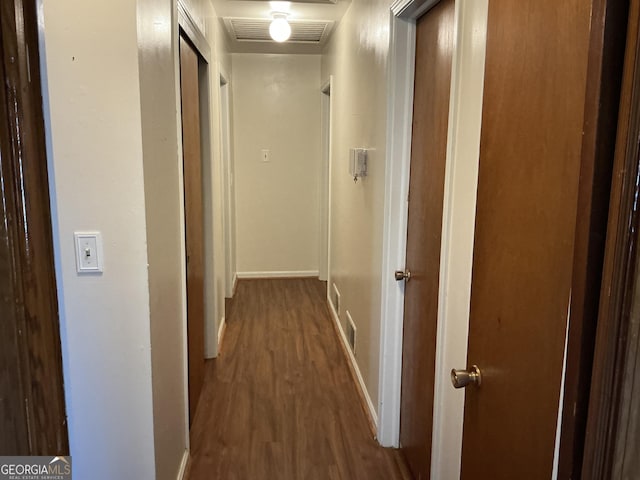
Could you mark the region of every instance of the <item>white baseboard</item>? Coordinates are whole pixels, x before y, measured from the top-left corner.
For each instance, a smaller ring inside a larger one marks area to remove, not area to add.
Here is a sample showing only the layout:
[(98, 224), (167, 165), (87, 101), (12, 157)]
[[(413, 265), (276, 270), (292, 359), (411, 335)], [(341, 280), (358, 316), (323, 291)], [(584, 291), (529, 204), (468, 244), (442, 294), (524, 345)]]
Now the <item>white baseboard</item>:
[(359, 387), (366, 401), (370, 417), (377, 432), (378, 427), (378, 417), (375, 408), (365, 384), (355, 357), (349, 345), (348, 340), (344, 331), (337, 313), (329, 297), (327, 298), (327, 302), (334, 321), (337, 326), (340, 333), (340, 337), (348, 356), (359, 383)]
[(226, 326), (226, 320), (224, 316), (221, 319), (218, 331), (218, 352), (219, 354), (220, 350), (225, 330)]
[(232, 299), (235, 295), (238, 279), (238, 275), (236, 271), (233, 276), (232, 296)]
[(253, 272), (237, 272), (237, 279), (250, 279), (273, 278), (294, 278), (319, 277), (319, 271), (275, 271)]
[(189, 450), (185, 450), (183, 456), (178, 473), (177, 478), (177, 480), (183, 480), (185, 474), (189, 459)]

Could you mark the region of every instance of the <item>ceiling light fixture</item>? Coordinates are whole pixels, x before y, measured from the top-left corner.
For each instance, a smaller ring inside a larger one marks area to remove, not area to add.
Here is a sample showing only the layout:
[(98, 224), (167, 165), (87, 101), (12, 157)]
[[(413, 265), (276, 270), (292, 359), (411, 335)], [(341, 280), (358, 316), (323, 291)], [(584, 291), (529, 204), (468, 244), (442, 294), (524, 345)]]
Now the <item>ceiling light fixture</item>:
[(269, 31), (271, 38), (275, 41), (280, 43), (284, 42), (290, 38), (291, 32), (291, 27), (287, 20), (287, 14), (285, 13), (274, 12), (272, 14), (273, 20), (269, 27)]

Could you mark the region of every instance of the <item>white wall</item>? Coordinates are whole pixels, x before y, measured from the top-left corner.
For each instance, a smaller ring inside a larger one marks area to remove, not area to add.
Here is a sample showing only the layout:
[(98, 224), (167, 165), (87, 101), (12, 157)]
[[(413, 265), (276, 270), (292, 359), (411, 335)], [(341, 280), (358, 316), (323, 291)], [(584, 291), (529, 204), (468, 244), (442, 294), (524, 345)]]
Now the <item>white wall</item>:
[(205, 279), (207, 310), (207, 320), (205, 326), (205, 356), (209, 359), (218, 355), (218, 330), (225, 317), (225, 261), (224, 240), (225, 236), (224, 213), (224, 184), (222, 158), (221, 116), (219, 78), (221, 69), (229, 74), (232, 72), (231, 57), (228, 51), (227, 40), (215, 11), (209, 0), (191, 0), (192, 4), (197, 3), (200, 7), (203, 17), (195, 20), (205, 25), (205, 38), (211, 49), (211, 58), (208, 67), (208, 87), (210, 123), (208, 132), (201, 134), (209, 136), (211, 148), (210, 157), (211, 164), (203, 167), (203, 176), (206, 175), (204, 196), (207, 203), (205, 207), (205, 239), (208, 243), (207, 260), (207, 270)]
[[(331, 194), (330, 282), (334, 282), (340, 291), (343, 329), (345, 320), (344, 312), (348, 309), (357, 328), (356, 360), (373, 405), (377, 405), (379, 376), (381, 303), (381, 278), (385, 174), (387, 75), (387, 60), (389, 48), (390, 0), (353, 0), (352, 4), (328, 44), (322, 59), (321, 81), (325, 82), (333, 75), (331, 94), (333, 104)], [(348, 173), (348, 154), (351, 147), (369, 147), (369, 175), (355, 183)]]
[[(176, 0), (111, 1), (98, 6), (75, 0), (66, 0), (53, 3), (41, 1), (41, 32), (43, 79), (57, 275), (58, 279), (65, 390), (74, 473), (78, 478), (105, 479), (109, 478), (174, 479), (178, 475), (188, 443), (186, 408), (184, 257), (178, 72)], [(211, 3), (207, 0), (189, 1), (191, 15), (205, 33), (212, 50), (210, 100), (211, 127), (207, 132), (212, 141), (209, 185), (212, 192), (210, 196), (212, 310), (209, 343), (217, 344), (217, 324), (224, 315), (224, 263), (222, 259), (222, 211), (219, 183), (218, 62), (231, 71), (230, 58)], [(101, 230), (104, 240), (105, 271), (103, 275), (77, 276), (72, 234), (76, 230)]]
[[(137, 39), (136, 2), (117, 0), (106, 2), (87, 2), (79, 0), (59, 0), (55, 2), (42, 2), (46, 56), (43, 61), (48, 79), (43, 89), (50, 108), (47, 131), (52, 192), (52, 211), (57, 227), (54, 241), (58, 279), (64, 376), (71, 452), (74, 462), (74, 477), (80, 479), (155, 478), (148, 283)], [(74, 230), (100, 230), (104, 240), (104, 274), (79, 276), (75, 270), (73, 235)]]
[(156, 476), (158, 480), (176, 478), (187, 446), (187, 423), (185, 386), (184, 317), (184, 268), (182, 215), (181, 206), (183, 202), (180, 181), (180, 157), (178, 147), (178, 121), (176, 113), (175, 37), (177, 37), (177, 22), (174, 1), (138, 0), (138, 34), (144, 178), (146, 213), (151, 336), (152, 352), (154, 438), (156, 454)]
[[(150, 295), (154, 421), (157, 479), (175, 479), (181, 467), (185, 451), (188, 447), (188, 419), (186, 387), (186, 320), (183, 194), (178, 42), (178, 20), (176, 14), (176, 0), (138, 0), (138, 33), (144, 169)], [(186, 5), (191, 17), (204, 34), (211, 51), (210, 62), (201, 72), (208, 74), (203, 85), (203, 117), (210, 124), (201, 131), (208, 144), (203, 147), (203, 172), (205, 188), (207, 240), (206, 354), (209, 358), (217, 355), (217, 327), (224, 315), (222, 265), (220, 249), (222, 233), (219, 192), (219, 174), (217, 83), (218, 62), (229, 62), (224, 37), (220, 37), (215, 14), (209, 0), (192, 0)]]
[[(145, 184), (151, 318), (154, 409), (154, 424), (157, 478), (176, 478), (188, 444), (186, 380), (186, 319), (182, 158), (179, 84), (178, 28), (175, 0), (138, 0), (138, 30)], [(206, 240), (206, 357), (217, 356), (217, 327), (224, 317), (224, 260), (222, 249), (221, 181), (219, 144), (218, 63), (230, 64), (230, 58), (212, 6), (208, 0), (191, 0), (187, 6), (189, 14), (203, 34), (211, 51), (208, 65), (202, 64), (202, 118), (209, 126), (203, 128), (203, 170)]]
[(211, 28), (215, 27), (216, 35), (216, 51), (221, 77), (223, 76), (227, 83), (219, 88), (220, 114), (220, 151), (223, 175), (222, 181), (224, 236), (225, 285), (225, 297), (229, 298), (233, 297), (237, 271), (236, 252), (236, 200), (233, 133), (233, 97), (232, 62), (228, 37), (225, 28), (221, 19), (212, 19)]
[[(257, 272), (278, 273), (318, 272), (319, 222), (318, 187), (321, 162), (321, 122), (320, 55), (290, 55), (232, 54), (234, 101), (233, 109), (234, 149), (237, 207), (237, 273)], [(261, 149), (270, 149), (270, 162), (261, 162)]]
[(207, 19), (211, 14), (210, 10), (211, 6), (210, 0), (182, 0), (182, 2), (185, 7), (201, 32), (205, 33), (207, 28)]

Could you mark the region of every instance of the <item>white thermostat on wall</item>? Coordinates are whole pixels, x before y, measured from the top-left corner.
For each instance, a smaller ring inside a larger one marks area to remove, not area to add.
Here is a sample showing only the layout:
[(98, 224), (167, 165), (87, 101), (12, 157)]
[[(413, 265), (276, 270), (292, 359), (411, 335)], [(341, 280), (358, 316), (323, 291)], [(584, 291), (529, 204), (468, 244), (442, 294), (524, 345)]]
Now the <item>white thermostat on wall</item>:
[(362, 148), (351, 148), (350, 150), (349, 173), (355, 182), (357, 182), (358, 178), (362, 178), (367, 176), (368, 149)]

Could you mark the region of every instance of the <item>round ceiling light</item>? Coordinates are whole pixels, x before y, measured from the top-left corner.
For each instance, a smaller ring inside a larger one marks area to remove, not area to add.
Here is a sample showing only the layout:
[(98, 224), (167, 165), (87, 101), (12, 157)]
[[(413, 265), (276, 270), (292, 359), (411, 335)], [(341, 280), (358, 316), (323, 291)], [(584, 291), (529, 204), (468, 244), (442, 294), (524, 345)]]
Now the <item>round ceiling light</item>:
[(269, 31), (271, 38), (275, 41), (280, 43), (284, 42), (290, 38), (291, 32), (291, 27), (286, 18), (286, 14), (274, 14), (273, 16), (274, 18), (269, 27)]

